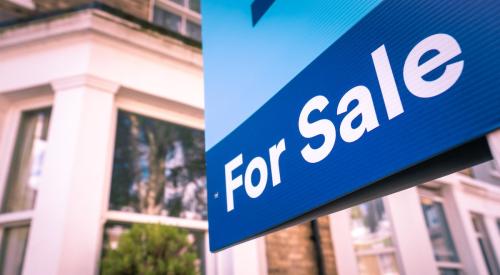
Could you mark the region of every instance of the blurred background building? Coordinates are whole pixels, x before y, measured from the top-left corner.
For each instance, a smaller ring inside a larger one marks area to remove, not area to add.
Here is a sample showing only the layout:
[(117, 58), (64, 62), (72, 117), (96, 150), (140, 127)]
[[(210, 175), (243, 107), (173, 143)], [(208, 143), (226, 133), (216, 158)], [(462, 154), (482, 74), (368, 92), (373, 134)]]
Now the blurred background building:
[(204, 165), (203, 68), (201, 52), (201, 20), (199, 0), (104, 0), (96, 2), (81, 0), (0, 0), (0, 234), (0, 274), (99, 274), (101, 256), (118, 246), (120, 236), (135, 223), (159, 223), (183, 228), (189, 231), (192, 245), (196, 248), (198, 270), (204, 274), (444, 274), (500, 274), (500, 170), (491, 162), (303, 224), (280, 231), (216, 254), (208, 253), (207, 229), (206, 182)]

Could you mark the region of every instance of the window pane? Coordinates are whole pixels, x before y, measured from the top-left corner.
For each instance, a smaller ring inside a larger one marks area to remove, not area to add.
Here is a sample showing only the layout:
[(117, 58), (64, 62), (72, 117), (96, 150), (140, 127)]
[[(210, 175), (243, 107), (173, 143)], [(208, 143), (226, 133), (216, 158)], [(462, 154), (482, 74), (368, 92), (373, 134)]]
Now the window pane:
[(440, 275), (460, 275), (462, 274), (460, 270), (456, 269), (444, 268), (443, 268), (439, 269), (439, 271)]
[(351, 236), (357, 257), (359, 274), (399, 274), (392, 237), (392, 232), (391, 225), (386, 213), (382, 199), (377, 199), (351, 208)]
[(14, 153), (11, 164), (10, 169), (7, 187), (4, 198), (2, 212), (8, 212), (25, 210), (33, 208), (36, 192), (41, 176), (43, 160), (45, 155), (49, 122), (50, 118), (50, 109), (32, 111), (23, 113), (20, 124)]
[(484, 223), (483, 216), (478, 214), (473, 213), (471, 216), (473, 225), (477, 236), (478, 243), (480, 248), (486, 265), (488, 270), (489, 274), (500, 274), (500, 269), (497, 261), (496, 254), (490, 239), (488, 232)]
[(200, 13), (200, 0), (189, 0), (189, 8), (194, 11)]
[(184, 6), (185, 0), (170, 0), (170, 1), (178, 4)]
[(110, 209), (114, 210), (201, 220), (207, 218), (206, 187), (204, 149), (204, 132), (130, 113), (119, 111), (114, 157), (112, 184), (110, 199)]
[[(102, 257), (111, 250), (116, 250), (120, 243), (120, 237), (125, 233), (129, 231), (133, 224), (119, 223), (107, 223), (104, 232)], [(205, 274), (205, 232), (200, 231), (188, 230), (188, 240), (191, 245), (194, 246), (197, 258), (195, 260), (195, 265), (198, 272), (196, 273)], [(136, 246), (143, 245), (139, 243)]]
[(29, 226), (21, 227), (6, 228), (3, 233), (1, 253), (0, 258), (1, 274), (21, 274), (23, 262), (28, 235), (29, 231)]
[(438, 261), (442, 261), (459, 262), (459, 258), (453, 242), (452, 238), (442, 205), (441, 203), (422, 197), (421, 202), (430, 239), (433, 247), (435, 259)]
[(153, 22), (153, 23), (159, 26), (166, 28), (166, 29), (180, 33), (181, 31), (181, 23), (182, 21), (181, 16), (175, 14), (163, 9), (156, 6), (154, 7)]
[(361, 204), (352, 208), (351, 211), (351, 235), (354, 245), (355, 251), (359, 252), (376, 249), (387, 248), (393, 248), (391, 226), (386, 214), (382, 199), (377, 199), (372, 201)]
[(186, 29), (187, 36), (188, 36), (198, 41), (201, 41), (201, 27), (199, 24), (192, 22), (188, 20), (187, 22)]
[(396, 260), (395, 253), (382, 253), (380, 254), (375, 254), (371, 255), (359, 256), (357, 258), (358, 263), (359, 275), (395, 275), (399, 273)]

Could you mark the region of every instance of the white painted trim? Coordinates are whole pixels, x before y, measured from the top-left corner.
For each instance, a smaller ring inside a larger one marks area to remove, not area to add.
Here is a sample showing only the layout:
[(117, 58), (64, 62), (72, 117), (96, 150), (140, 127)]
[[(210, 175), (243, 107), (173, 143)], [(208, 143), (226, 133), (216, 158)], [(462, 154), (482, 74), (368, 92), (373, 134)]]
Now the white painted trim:
[(107, 38), (112, 38), (123, 43), (135, 46), (190, 65), (202, 69), (203, 62), (200, 49), (185, 44), (178, 39), (157, 33), (150, 32), (146, 32), (139, 26), (133, 23), (99, 10), (84, 10), (66, 16), (33, 22), (25, 26), (19, 26), (15, 28), (8, 28), (6, 32), (0, 33), (0, 49), (14, 48), (26, 43), (41, 43), (46, 40), (73, 34), (77, 34), (81, 36), (84, 33), (97, 34)]
[(120, 86), (119, 84), (108, 80), (103, 79), (99, 77), (90, 75), (78, 75), (69, 77), (52, 81), (51, 84), (55, 91), (61, 91), (70, 90), (79, 87), (87, 87), (96, 89), (100, 91), (107, 92), (114, 94), (117, 92)]
[[(9, 101), (9, 106), (4, 117), (2, 132), (0, 132), (0, 155), (5, 157), (0, 158), (0, 205), (3, 204), (5, 190), (6, 190), (10, 170), (10, 166), (15, 148), (16, 144), (17, 136), (19, 129), (21, 117), (23, 112), (42, 108), (51, 107), (53, 100), (53, 95), (42, 95), (34, 97), (18, 99)], [(21, 94), (34, 92), (32, 91), (22, 91), (17, 93)]]
[(445, 262), (436, 262), (436, 264), (438, 267), (439, 268), (456, 269), (463, 271), (464, 267), (465, 266), (461, 263)]
[(483, 199), (491, 200), (500, 203), (500, 187), (496, 185), (486, 182), (464, 175), (460, 173), (456, 173), (434, 180), (442, 184), (451, 185), (456, 185), (461, 187), (463, 192), (465, 192), (471, 195), (477, 196)]
[[(471, 219), (471, 212), (467, 204), (466, 193), (461, 190), (460, 185), (451, 185), (443, 185), (442, 190), (444, 200), (443, 203), (443, 207), (453, 242), (460, 258), (460, 262), (463, 266), (463, 271), (467, 274), (471, 274), (486, 275), (486, 267), (481, 263), (482, 259), (481, 253), (476, 238), (476, 236)], [(440, 265), (454, 263), (449, 263), (439, 262)]]
[[(357, 257), (358, 256), (368, 256), (384, 254), (392, 253), (396, 253), (397, 257), (397, 251), (395, 247), (390, 247), (392, 248), (380, 248), (364, 251), (362, 251), (356, 252)], [(401, 268), (400, 270), (402, 270)]]
[(497, 167), (500, 169), (500, 129), (499, 129), (487, 135), (487, 139), (490, 149), (492, 155)]
[(104, 152), (108, 149), (114, 101), (114, 95), (107, 91), (103, 91), (87, 85), (75, 85), (71, 90), (55, 91), (54, 105), (50, 122), (47, 152), (43, 166), (43, 174), (35, 206), (23, 270), (23, 274), (94, 274), (98, 269), (99, 246), (102, 238), (101, 209), (102, 197), (107, 186), (105, 175), (106, 156), (95, 152)]
[(350, 223), (350, 208), (329, 215), (331, 239), (332, 239), (335, 258), (337, 271), (340, 274), (358, 275), (359, 274), (356, 256), (351, 236)]
[(439, 274), (437, 268), (433, 253), (432, 246), (428, 234), (423, 213), (421, 208), (419, 195), (417, 188), (413, 187), (390, 195), (384, 198), (387, 213), (391, 222), (394, 240), (403, 271), (407, 275), (419, 275), (424, 274), (435, 275)]
[[(91, 75), (117, 83), (128, 89), (177, 102), (195, 109), (204, 109), (202, 58), (200, 49), (186, 45), (180, 40), (153, 32), (146, 31), (137, 25), (100, 11), (87, 10), (62, 17), (51, 18), (51, 20), (38, 21), (8, 29), (0, 34), (0, 75), (5, 76), (0, 83), (1, 94), (47, 84), (57, 80), (80, 75)], [(31, 64), (45, 64), (42, 66), (35, 66)]]
[(8, 184), (8, 180), (10, 169), (10, 165), (13, 157), (14, 151), (21, 115), (21, 111), (17, 110), (10, 109), (7, 113), (5, 117), (5, 124), (0, 146), (0, 155), (5, 156), (5, 157), (0, 158), (0, 199), (1, 205), (3, 205), (4, 195)]
[(124, 91), (117, 94), (116, 105), (118, 109), (130, 112), (160, 120), (200, 130), (204, 130), (204, 117), (202, 110), (157, 97), (144, 95), (140, 95), (136, 92), (130, 92)]
[(31, 220), (33, 216), (33, 211), (31, 210), (27, 210), (29, 211), (24, 211), (16, 212), (1, 214), (0, 217), (0, 226), (3, 227), (10, 227), (14, 225), (28, 224), (30, 220)]
[(488, 237), (490, 241), (495, 252), (497, 262), (500, 263), (500, 229), (498, 225), (497, 224), (497, 220), (500, 219), (500, 214), (499, 212), (499, 216), (493, 217), (483, 216), (484, 223), (487, 231)]
[(260, 270), (259, 274), (262, 275), (267, 275), (268, 273), (268, 267), (266, 250), (267, 248), (265, 239), (265, 235), (264, 237), (260, 237), (256, 239), (257, 245), (257, 251), (259, 259), (258, 259)]
[(208, 231), (208, 222), (206, 221), (191, 220), (179, 218), (163, 216), (149, 215), (137, 213), (117, 211), (111, 211), (106, 212), (106, 220), (111, 221), (119, 222), (136, 223), (157, 223), (189, 229), (195, 230)]

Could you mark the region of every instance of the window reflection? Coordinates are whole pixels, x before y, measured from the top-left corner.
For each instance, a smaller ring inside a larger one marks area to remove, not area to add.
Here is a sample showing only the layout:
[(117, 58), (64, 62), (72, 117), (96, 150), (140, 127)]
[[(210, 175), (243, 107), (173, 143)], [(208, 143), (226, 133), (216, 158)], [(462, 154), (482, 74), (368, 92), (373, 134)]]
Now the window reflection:
[(181, 32), (181, 26), (182, 20), (181, 16), (178, 15), (161, 8), (157, 6), (154, 7), (153, 19), (153, 23), (157, 25), (161, 26), (169, 30), (176, 32)]
[(110, 209), (114, 210), (201, 220), (207, 218), (205, 165), (204, 154), (204, 133), (200, 131), (126, 112), (119, 111), (113, 168), (112, 186), (110, 198)]
[(359, 274), (399, 274), (394, 246), (392, 239), (392, 232), (390, 222), (386, 214), (382, 199), (377, 199), (351, 208), (351, 235), (354, 247), (357, 257)]
[(198, 24), (191, 21), (187, 20), (186, 27), (186, 32), (188, 36), (198, 41), (201, 41), (201, 26)]
[(45, 109), (41, 110), (31, 111), (22, 114), (21, 120), (17, 137), (17, 140), (11, 164), (7, 187), (4, 198), (2, 212), (11, 212), (32, 209), (34, 204), (37, 189), (40, 181), (43, 161), (47, 143), (48, 129), (50, 117), (50, 109)]
[(422, 196), (421, 202), (429, 235), (433, 248), (435, 259), (438, 261), (459, 262), (459, 258), (453, 242), (442, 204), (442, 203), (423, 197)]

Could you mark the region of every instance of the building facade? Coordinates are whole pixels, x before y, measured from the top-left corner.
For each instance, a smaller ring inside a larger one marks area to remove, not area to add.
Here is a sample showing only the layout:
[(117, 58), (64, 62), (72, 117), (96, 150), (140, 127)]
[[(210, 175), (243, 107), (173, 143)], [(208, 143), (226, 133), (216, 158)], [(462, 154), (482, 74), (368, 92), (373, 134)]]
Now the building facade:
[(200, 2), (196, 0), (104, 0), (96, 2), (81, 0), (2, 0), (0, 4), (0, 236), (0, 274), (99, 274), (101, 255), (118, 246), (120, 235), (136, 223), (159, 223), (187, 229), (198, 256), (197, 267), (202, 274), (499, 274), (500, 250), (500, 175), (496, 166), (486, 163), (474, 168), (470, 174), (456, 173), (416, 187), (253, 240), (216, 254), (208, 253), (206, 192), (204, 166), (203, 65), (201, 51), (201, 25)]

